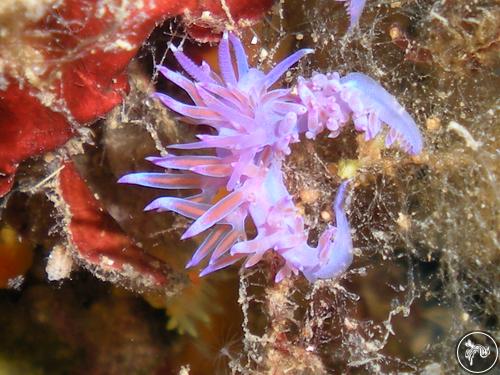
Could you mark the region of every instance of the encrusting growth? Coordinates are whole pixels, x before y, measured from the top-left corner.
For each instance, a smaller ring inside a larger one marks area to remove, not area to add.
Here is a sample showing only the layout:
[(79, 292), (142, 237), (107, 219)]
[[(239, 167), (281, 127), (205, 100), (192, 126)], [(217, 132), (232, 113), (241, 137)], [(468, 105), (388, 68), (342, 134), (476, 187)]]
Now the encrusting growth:
[[(300, 133), (312, 140), (325, 129), (329, 131), (329, 137), (337, 137), (343, 127), (352, 121), (356, 129), (365, 133), (367, 140), (375, 137), (386, 124), (389, 128), (386, 145), (396, 142), (411, 155), (421, 152), (423, 142), (419, 131), (412, 118), (382, 86), (364, 74), (352, 73), (342, 77), (337, 73), (315, 74), (309, 79), (299, 78), (297, 90), (271, 88), (286, 71), (302, 57), (314, 51), (307, 49), (299, 50), (280, 62), (267, 74), (249, 66), (241, 41), (233, 34), (225, 33), (219, 45), (220, 78), (205, 62), (198, 66), (179, 50), (173, 47), (174, 55), (192, 80), (163, 66), (157, 66), (162, 74), (189, 94), (193, 104), (181, 103), (162, 93), (154, 94), (164, 105), (183, 116), (189, 123), (208, 125), (215, 129), (216, 135), (200, 134), (197, 142), (173, 145), (169, 148), (181, 150), (214, 149), (212, 156), (174, 155), (147, 158), (153, 163), (170, 171), (165, 173), (133, 173), (122, 177), (119, 182), (166, 189), (197, 189), (200, 193), (185, 197), (161, 197), (150, 203), (145, 210), (172, 211), (195, 220), (181, 238), (185, 239), (208, 232), (186, 267), (192, 267), (209, 258), (200, 275), (205, 275), (244, 259), (244, 267), (251, 267), (261, 260), (266, 252), (272, 250), (285, 261), (275, 277), (276, 282), (300, 271), (310, 281), (336, 277), (342, 274), (352, 262), (352, 245), (350, 229), (343, 205), (344, 198), (349, 182), (345, 181), (340, 185), (333, 206), (337, 226), (329, 226), (320, 236), (316, 248), (307, 243), (308, 233), (283, 180), (282, 163), (291, 150), (289, 145), (300, 141)], [(257, 230), (256, 238), (247, 241), (245, 226), (246, 219), (251, 219)], [(228, 191), (227, 195), (216, 201), (215, 197), (222, 188)], [(231, 47), (235, 57), (233, 61)]]

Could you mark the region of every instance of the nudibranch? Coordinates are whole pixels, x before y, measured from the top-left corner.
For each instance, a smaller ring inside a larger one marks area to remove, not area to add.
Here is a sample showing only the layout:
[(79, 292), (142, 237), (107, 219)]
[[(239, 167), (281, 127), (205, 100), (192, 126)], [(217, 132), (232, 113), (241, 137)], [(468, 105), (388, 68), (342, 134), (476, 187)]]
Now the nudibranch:
[[(214, 129), (213, 134), (199, 134), (196, 142), (168, 146), (173, 150), (212, 149), (205, 155), (186, 154), (147, 158), (154, 164), (167, 170), (163, 173), (134, 173), (123, 176), (118, 182), (171, 190), (185, 189), (198, 191), (195, 195), (160, 197), (149, 204), (144, 210), (171, 211), (195, 220), (181, 237), (187, 239), (206, 232), (205, 236), (186, 267), (194, 267), (207, 260), (200, 274), (205, 275), (244, 259), (244, 267), (251, 267), (261, 260), (266, 252), (272, 251), (283, 259), (282, 266), (275, 276), (276, 281), (300, 272), (310, 281), (338, 277), (349, 267), (353, 258), (351, 231), (344, 208), (344, 200), (350, 181), (340, 183), (333, 206), (336, 226), (331, 225), (321, 234), (315, 247), (308, 244), (308, 232), (284, 183), (282, 167), (285, 157), (291, 153), (290, 144), (300, 141), (301, 133), (310, 140), (326, 129), (331, 137), (337, 137), (344, 126), (352, 122), (357, 130), (365, 133), (366, 139), (371, 139), (381, 132), (385, 124), (389, 129), (385, 144), (390, 145), (395, 142), (410, 154), (418, 154), (422, 148), (422, 137), (413, 119), (396, 100), (379, 84), (362, 73), (352, 73), (342, 77), (337, 73), (322, 74), (317, 73), (308, 79), (299, 77), (296, 89), (272, 88), (278, 79), (302, 57), (313, 52), (309, 49), (299, 50), (279, 63), (267, 73), (249, 66), (242, 42), (233, 34), (225, 33), (219, 45), (220, 77), (205, 62), (198, 66), (177, 48), (171, 48), (177, 60), (192, 79), (161, 65), (157, 67), (163, 76), (184, 90), (190, 97), (193, 104), (185, 104), (161, 93), (154, 94), (164, 105), (180, 115), (187, 123), (207, 125)], [(250, 219), (258, 232), (253, 239), (247, 239), (245, 224)], [(226, 195), (219, 199), (221, 191), (227, 191)]]

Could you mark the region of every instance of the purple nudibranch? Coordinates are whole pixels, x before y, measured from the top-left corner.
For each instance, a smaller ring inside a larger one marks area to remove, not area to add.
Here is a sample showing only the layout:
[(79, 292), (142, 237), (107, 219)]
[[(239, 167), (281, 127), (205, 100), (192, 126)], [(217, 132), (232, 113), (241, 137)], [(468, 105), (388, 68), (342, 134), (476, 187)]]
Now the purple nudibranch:
[[(168, 170), (164, 173), (134, 173), (123, 176), (118, 182), (167, 189), (196, 189), (198, 194), (182, 197), (160, 197), (149, 204), (145, 210), (172, 211), (194, 220), (181, 239), (185, 239), (208, 232), (187, 265), (192, 267), (207, 259), (206, 265), (199, 275), (205, 275), (244, 259), (244, 267), (251, 267), (261, 260), (266, 252), (273, 251), (283, 259), (283, 265), (274, 278), (277, 282), (300, 271), (310, 282), (339, 276), (350, 266), (353, 256), (351, 233), (344, 206), (348, 181), (341, 182), (333, 207), (337, 226), (329, 226), (321, 235), (316, 247), (307, 244), (308, 233), (283, 180), (282, 164), (286, 156), (290, 154), (290, 144), (300, 141), (301, 133), (313, 140), (321, 131), (328, 130), (330, 137), (336, 137), (351, 120), (357, 130), (365, 133), (366, 139), (371, 139), (381, 132), (385, 123), (389, 128), (386, 145), (396, 142), (411, 155), (421, 152), (423, 141), (416, 124), (396, 99), (375, 81), (361, 73), (352, 73), (341, 78), (338, 73), (315, 74), (309, 79), (299, 78), (296, 90), (270, 88), (284, 73), (301, 58), (314, 51), (306, 49), (296, 52), (278, 64), (267, 74), (249, 66), (241, 41), (233, 34), (225, 33), (219, 47), (220, 78), (205, 62), (199, 67), (179, 50), (174, 48), (175, 57), (193, 80), (159, 65), (158, 70), (168, 79), (187, 92), (193, 104), (182, 103), (162, 93), (154, 94), (164, 105), (188, 119), (190, 123), (208, 125), (215, 129), (215, 135), (200, 134), (197, 142), (173, 145), (169, 148), (186, 150), (210, 148), (215, 150), (212, 155), (173, 155), (147, 158), (153, 163)], [(252, 220), (258, 232), (254, 239), (246, 239), (245, 220)], [(222, 188), (228, 192), (222, 199), (215, 201)], [(231, 47), (236, 58), (233, 62)]]

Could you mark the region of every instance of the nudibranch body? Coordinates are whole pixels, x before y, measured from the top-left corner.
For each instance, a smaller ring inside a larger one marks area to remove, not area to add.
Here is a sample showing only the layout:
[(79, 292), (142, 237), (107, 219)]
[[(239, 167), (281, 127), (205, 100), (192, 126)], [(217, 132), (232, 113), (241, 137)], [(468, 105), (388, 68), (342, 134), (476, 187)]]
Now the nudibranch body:
[[(161, 197), (150, 203), (145, 210), (172, 211), (195, 220), (181, 238), (186, 239), (207, 231), (206, 236), (187, 265), (192, 267), (209, 258), (200, 275), (205, 275), (244, 259), (244, 267), (251, 267), (261, 260), (266, 252), (273, 251), (283, 259), (283, 265), (275, 277), (276, 282), (300, 271), (310, 282), (339, 276), (350, 266), (353, 256), (350, 229), (344, 208), (344, 197), (349, 181), (341, 182), (333, 207), (337, 226), (330, 226), (321, 234), (316, 247), (307, 244), (308, 232), (283, 181), (282, 162), (291, 151), (290, 144), (300, 141), (301, 133), (312, 140), (325, 128), (333, 138), (352, 120), (356, 129), (365, 133), (367, 140), (381, 132), (384, 123), (389, 127), (386, 145), (396, 142), (411, 155), (422, 150), (422, 138), (414, 121), (392, 96), (375, 81), (359, 72), (340, 77), (338, 73), (313, 75), (311, 79), (299, 78), (296, 90), (271, 87), (300, 58), (314, 51), (307, 49), (299, 50), (279, 63), (267, 74), (249, 66), (242, 43), (235, 35), (225, 33), (219, 45), (220, 77), (205, 62), (198, 66), (179, 50), (173, 47), (174, 55), (192, 80), (163, 66), (157, 67), (164, 76), (188, 93), (193, 104), (182, 103), (162, 93), (154, 94), (167, 107), (183, 116), (190, 123), (211, 126), (216, 134), (199, 134), (197, 142), (173, 145), (169, 148), (180, 150), (213, 149), (212, 155), (173, 155), (147, 158), (153, 163), (168, 170), (164, 173), (133, 173), (122, 177), (119, 182), (166, 189), (198, 189), (198, 194), (184, 197)], [(244, 223), (251, 219), (258, 233), (254, 239), (247, 239)], [(216, 199), (222, 188), (228, 192), (222, 199)], [(233, 61), (231, 49), (236, 57)]]

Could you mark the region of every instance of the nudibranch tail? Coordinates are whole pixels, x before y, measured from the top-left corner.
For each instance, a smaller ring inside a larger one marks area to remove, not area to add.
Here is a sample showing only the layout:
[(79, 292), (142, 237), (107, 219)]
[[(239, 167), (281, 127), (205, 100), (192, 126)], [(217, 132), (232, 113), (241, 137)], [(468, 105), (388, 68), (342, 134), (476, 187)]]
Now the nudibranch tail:
[[(333, 231), (333, 243), (330, 237), (328, 242), (322, 244), (320, 238), (319, 249), (319, 265), (316, 269), (306, 270), (304, 273), (308, 280), (312, 282), (318, 279), (325, 279), (337, 277), (345, 272), (352, 262), (353, 258), (353, 248), (350, 229), (344, 207), (345, 192), (349, 181), (344, 181), (339, 188), (337, 194), (333, 207), (335, 214), (336, 222), (336, 226)], [(328, 228), (326, 232), (333, 230)]]

